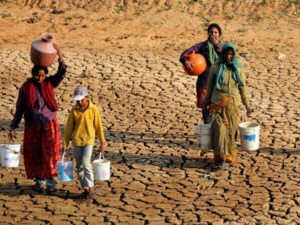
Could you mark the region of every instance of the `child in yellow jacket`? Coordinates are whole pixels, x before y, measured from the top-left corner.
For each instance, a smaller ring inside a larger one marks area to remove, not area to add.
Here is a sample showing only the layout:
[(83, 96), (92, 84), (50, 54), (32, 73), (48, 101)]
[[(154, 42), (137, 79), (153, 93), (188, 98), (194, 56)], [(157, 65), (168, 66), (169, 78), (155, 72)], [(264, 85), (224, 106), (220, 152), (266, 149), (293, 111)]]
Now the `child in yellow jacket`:
[(84, 87), (79, 86), (75, 88), (73, 100), (77, 102), (73, 107), (68, 117), (67, 124), (65, 128), (63, 146), (63, 152), (65, 153), (66, 148), (67, 148), (72, 136), (72, 143), (75, 148), (76, 167), (78, 175), (81, 185), (84, 190), (82, 197), (89, 199), (95, 198), (96, 194), (96, 190), (94, 184), (94, 177), (92, 168), (91, 159), (93, 148), (95, 141), (95, 132), (100, 140), (101, 144), (99, 149), (103, 154), (105, 147), (105, 140), (100, 115), (98, 109), (89, 99), (88, 90)]

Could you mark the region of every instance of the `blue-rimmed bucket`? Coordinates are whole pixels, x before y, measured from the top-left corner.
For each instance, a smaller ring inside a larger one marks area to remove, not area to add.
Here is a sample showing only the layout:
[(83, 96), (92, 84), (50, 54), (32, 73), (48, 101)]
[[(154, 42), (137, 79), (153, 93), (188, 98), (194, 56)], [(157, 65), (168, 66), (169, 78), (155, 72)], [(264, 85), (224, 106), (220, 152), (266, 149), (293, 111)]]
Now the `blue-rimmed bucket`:
[(244, 122), (239, 125), (241, 139), (241, 143), (242, 149), (249, 151), (254, 151), (259, 149), (259, 141), (260, 125), (256, 122)]
[(69, 181), (73, 180), (73, 161), (64, 161), (64, 155), (66, 154), (63, 154), (62, 159), (60, 162), (59, 160), (57, 164), (58, 174), (58, 180), (61, 181)]

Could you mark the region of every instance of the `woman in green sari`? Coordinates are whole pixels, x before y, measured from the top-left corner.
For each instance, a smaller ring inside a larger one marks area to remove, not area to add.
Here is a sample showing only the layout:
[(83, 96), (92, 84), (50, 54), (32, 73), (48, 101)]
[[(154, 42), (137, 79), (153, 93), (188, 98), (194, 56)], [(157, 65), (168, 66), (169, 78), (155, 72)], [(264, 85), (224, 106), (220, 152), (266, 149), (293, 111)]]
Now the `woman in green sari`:
[(246, 95), (244, 75), (241, 63), (237, 59), (235, 46), (231, 43), (228, 43), (223, 46), (218, 62), (213, 65), (210, 72), (208, 83), (207, 92), (205, 100), (205, 104), (210, 106), (212, 125), (212, 140), (214, 152), (214, 160), (220, 169), (226, 169), (235, 162), (237, 151), (237, 147), (235, 142), (239, 123), (239, 108), (243, 102), (247, 111), (247, 116), (249, 116), (251, 111)]

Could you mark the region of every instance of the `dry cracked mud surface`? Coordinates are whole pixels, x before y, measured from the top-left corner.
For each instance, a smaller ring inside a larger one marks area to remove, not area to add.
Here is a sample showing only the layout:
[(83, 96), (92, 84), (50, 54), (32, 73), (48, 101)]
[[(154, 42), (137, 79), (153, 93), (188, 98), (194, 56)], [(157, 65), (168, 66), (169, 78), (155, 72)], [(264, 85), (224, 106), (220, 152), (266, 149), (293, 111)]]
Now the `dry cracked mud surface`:
[[(109, 1), (83, 0), (66, 1), (58, 0), (0, 1), (0, 143), (7, 143), (7, 134), (14, 111), (19, 87), (30, 75), (31, 63), (29, 57), (30, 42), (37, 39), (44, 31), (53, 34), (64, 55), (68, 70), (66, 77), (55, 91), (59, 106), (58, 119), (62, 135), (67, 117), (72, 105), (71, 98), (76, 85), (86, 85), (90, 91), (92, 100), (100, 110), (107, 143), (105, 157), (111, 161), (111, 179), (107, 181), (96, 181), (98, 195), (94, 201), (86, 202), (75, 197), (82, 192), (75, 172), (73, 181), (58, 183), (58, 192), (51, 194), (35, 192), (30, 187), (34, 181), (27, 180), (22, 157), (18, 168), (0, 168), (0, 224), (143, 224), (191, 224), (214, 225), (220, 224), (237, 225), (241, 224), (290, 225), (300, 224), (300, 86), (299, 65), (300, 45), (300, 1), (273, 0), (195, 1), (144, 0)], [(222, 38), (226, 42), (231, 41), (237, 46), (238, 58), (243, 64), (245, 70), (248, 96), (253, 111), (249, 119), (245, 115), (245, 109), (241, 108), (241, 121), (256, 121), (260, 123), (260, 150), (251, 152), (239, 151), (236, 164), (225, 171), (213, 171), (213, 150), (203, 151), (198, 147), (194, 132), (194, 125), (201, 122), (201, 111), (195, 107), (195, 77), (185, 75), (178, 59), (182, 50), (197, 42), (205, 40), (207, 25), (213, 22), (220, 24), (223, 30)], [(17, 143), (23, 143), (23, 121), (17, 131)], [(96, 147), (100, 144), (97, 138), (92, 160), (99, 158)], [(66, 158), (74, 160), (73, 149), (69, 148)], [(54, 74), (57, 66), (56, 62), (50, 69), (50, 74)], [(286, 54), (284, 59), (277, 59), (281, 53)]]
[[(105, 135), (108, 142), (106, 156), (111, 162), (111, 179), (107, 181), (97, 181), (98, 195), (94, 202), (81, 202), (74, 197), (80, 193), (77, 175), (72, 182), (58, 182), (59, 191), (51, 195), (32, 191), (28, 186), (34, 183), (26, 179), (23, 162), (18, 168), (1, 168), (0, 203), (1, 224), (299, 224), (300, 201), (299, 182), (300, 145), (299, 140), (300, 117), (299, 106), (299, 65), (287, 60), (274, 66), (273, 58), (263, 57), (253, 54), (243, 54), (238, 57), (243, 61), (246, 72), (249, 98), (254, 111), (248, 120), (257, 121), (261, 124), (260, 141), (260, 150), (253, 152), (240, 151), (235, 165), (226, 171), (212, 171), (213, 155), (212, 151), (202, 151), (197, 145), (194, 133), (194, 124), (201, 122), (200, 111), (195, 109), (195, 78), (184, 75), (176, 54), (167, 57), (159, 54), (138, 52), (120, 54), (116, 56), (96, 53), (64, 51), (66, 64), (69, 66), (67, 75), (63, 82), (55, 91), (60, 108), (58, 117), (62, 133), (71, 104), (71, 97), (75, 86), (81, 84), (89, 88), (93, 100), (99, 107), (104, 125)], [(8, 75), (1, 77), (1, 141), (6, 142), (6, 134), (17, 96), (18, 87), (26, 80), (28, 73), (24, 68), (30, 68), (31, 64), (27, 52), (7, 49), (0, 52), (1, 68), (0, 73)], [(22, 129), (19, 129), (17, 142), (22, 142)], [(241, 120), (246, 120), (244, 109), (242, 107)], [(73, 158), (72, 149), (68, 149), (68, 157)], [(94, 150), (93, 160), (98, 157), (98, 152)], [(57, 63), (49, 71), (55, 73)], [(258, 60), (262, 62), (258, 67), (254, 62)], [(287, 88), (281, 89), (282, 83)], [(211, 174), (205, 179), (204, 174)]]

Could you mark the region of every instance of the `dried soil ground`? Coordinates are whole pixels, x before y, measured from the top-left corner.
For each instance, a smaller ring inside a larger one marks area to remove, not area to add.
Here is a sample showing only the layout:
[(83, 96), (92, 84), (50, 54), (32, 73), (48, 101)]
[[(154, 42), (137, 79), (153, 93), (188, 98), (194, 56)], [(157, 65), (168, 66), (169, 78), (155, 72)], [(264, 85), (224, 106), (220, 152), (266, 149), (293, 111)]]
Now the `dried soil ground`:
[[(105, 19), (101, 27), (113, 31), (109, 34), (99, 31), (96, 41), (91, 46), (92, 27), (74, 23), (76, 33), (52, 31), (63, 50), (68, 68), (67, 77), (55, 92), (60, 108), (58, 116), (62, 134), (71, 105), (71, 97), (75, 86), (80, 84), (88, 86), (94, 103), (99, 107), (104, 125), (107, 142), (107, 150), (106, 157), (111, 160), (111, 180), (103, 182), (97, 181), (98, 195), (95, 202), (82, 202), (74, 197), (81, 192), (76, 174), (73, 181), (58, 184), (59, 191), (52, 195), (32, 191), (28, 186), (34, 183), (26, 178), (23, 162), (18, 168), (0, 168), (0, 224), (299, 224), (300, 199), (299, 186), (300, 179), (299, 174), (300, 150), (299, 136), (300, 122), (299, 100), (300, 96), (299, 63), (299, 22), (292, 23), (289, 17), (278, 20), (277, 24), (272, 20), (267, 18), (256, 24), (246, 23), (242, 27), (238, 18), (231, 20), (217, 20), (224, 28), (224, 40), (234, 42), (239, 48), (239, 58), (243, 63), (247, 78), (248, 95), (253, 112), (250, 118), (246, 118), (244, 107), (241, 111), (241, 120), (259, 121), (261, 128), (260, 150), (253, 152), (240, 151), (235, 165), (226, 171), (211, 171), (213, 155), (212, 151), (203, 152), (197, 145), (194, 133), (194, 124), (201, 122), (201, 112), (195, 108), (195, 78), (184, 75), (178, 58), (183, 47), (187, 47), (196, 42), (194, 34), (203, 39), (205, 35), (204, 29), (205, 25), (201, 23), (201, 30), (197, 32), (195, 27), (186, 28), (190, 33), (184, 35), (178, 32), (185, 29), (185, 24), (195, 22), (198, 17), (192, 17), (177, 28), (172, 30), (170, 25), (163, 24), (149, 27), (148, 34), (139, 28), (152, 21), (165, 21), (177, 12), (169, 10), (162, 14), (149, 12), (143, 19), (129, 20), (123, 19), (113, 25), (109, 19)], [(7, 130), (14, 111), (18, 89), (28, 76), (31, 66), (28, 50), (30, 42), (45, 29), (35, 30), (29, 25), (37, 27), (43, 20), (35, 24), (19, 23), (3, 17), (7, 24), (23, 27), (26, 31), (32, 29), (32, 34), (17, 29), (18, 34), (6, 33), (11, 39), (5, 39), (3, 34), (0, 56), (1, 107), (0, 114), (0, 137), (1, 143), (7, 142)], [(39, 8), (27, 9), (24, 15), (16, 14), (16, 18), (26, 18)], [(12, 14), (22, 10), (16, 6), (13, 11), (4, 4), (2, 11)], [(22, 143), (22, 123), (18, 132), (17, 142)], [(278, 52), (284, 52), (287, 57), (283, 60), (277, 60)], [(81, 14), (83, 9), (74, 9), (66, 13)], [(68, 152), (68, 158), (73, 158), (73, 153), (71, 148)], [(51, 68), (50, 73), (54, 74), (57, 64)], [(179, 23), (176, 17), (169, 24)], [(98, 152), (94, 151), (93, 160), (98, 157)], [(210, 178), (204, 178), (204, 174), (210, 174)], [(245, 27), (243, 32), (237, 31)]]

